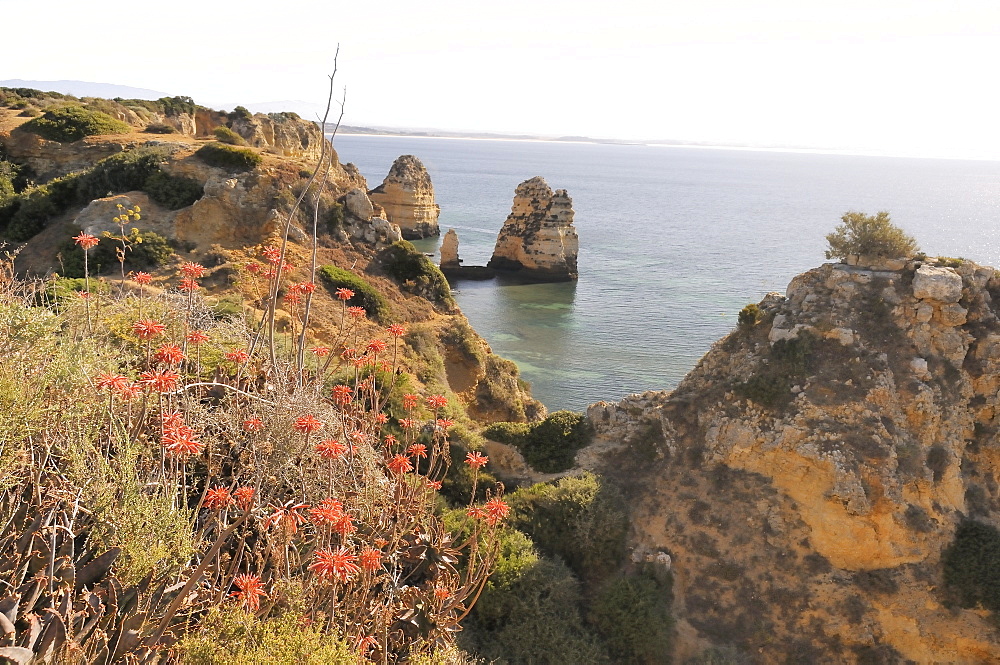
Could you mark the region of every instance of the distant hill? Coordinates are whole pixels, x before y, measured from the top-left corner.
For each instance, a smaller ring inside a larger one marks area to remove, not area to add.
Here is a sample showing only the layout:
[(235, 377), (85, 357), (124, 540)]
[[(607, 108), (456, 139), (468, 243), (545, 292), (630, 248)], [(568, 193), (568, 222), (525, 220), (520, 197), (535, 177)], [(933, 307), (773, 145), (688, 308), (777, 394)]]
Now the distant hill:
[(23, 87), (68, 94), (78, 97), (98, 97), (110, 99), (117, 97), (129, 99), (146, 99), (153, 100), (172, 95), (165, 92), (114, 84), (70, 80), (46, 81), (12, 79), (0, 81), (0, 86), (9, 87)]

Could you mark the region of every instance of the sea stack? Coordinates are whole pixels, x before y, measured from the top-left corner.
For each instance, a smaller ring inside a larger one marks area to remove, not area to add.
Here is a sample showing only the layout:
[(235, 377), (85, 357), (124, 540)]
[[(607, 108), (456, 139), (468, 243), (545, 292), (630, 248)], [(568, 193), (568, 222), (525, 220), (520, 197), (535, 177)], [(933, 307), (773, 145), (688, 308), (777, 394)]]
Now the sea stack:
[(444, 236), (440, 250), (440, 267), (442, 270), (457, 269), (461, 267), (461, 260), (458, 253), (459, 243), (457, 232), (453, 229), (450, 229)]
[(577, 263), (579, 241), (573, 222), (574, 213), (571, 199), (563, 189), (553, 191), (542, 177), (535, 177), (521, 183), (516, 189), (511, 212), (499, 233), (494, 252), (487, 266), (496, 270), (515, 273), (520, 277), (536, 281), (570, 281), (578, 278)]
[(435, 202), (433, 187), (428, 172), (420, 160), (412, 155), (402, 155), (396, 159), (383, 183), (369, 193), (372, 202), (382, 207), (389, 221), (399, 226), (404, 238), (409, 240), (436, 236), (440, 233), (438, 223), (440, 208)]

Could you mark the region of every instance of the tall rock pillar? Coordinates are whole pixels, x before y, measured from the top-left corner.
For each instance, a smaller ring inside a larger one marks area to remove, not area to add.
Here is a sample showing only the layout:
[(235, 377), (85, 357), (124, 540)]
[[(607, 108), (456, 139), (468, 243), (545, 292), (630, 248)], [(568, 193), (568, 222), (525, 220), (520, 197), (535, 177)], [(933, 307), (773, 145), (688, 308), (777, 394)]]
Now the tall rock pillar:
[(384, 209), (387, 219), (400, 227), (404, 239), (417, 239), (440, 235), (438, 220), (440, 209), (435, 202), (433, 188), (429, 174), (420, 160), (412, 155), (402, 155), (396, 159), (382, 184), (369, 192), (370, 200)]

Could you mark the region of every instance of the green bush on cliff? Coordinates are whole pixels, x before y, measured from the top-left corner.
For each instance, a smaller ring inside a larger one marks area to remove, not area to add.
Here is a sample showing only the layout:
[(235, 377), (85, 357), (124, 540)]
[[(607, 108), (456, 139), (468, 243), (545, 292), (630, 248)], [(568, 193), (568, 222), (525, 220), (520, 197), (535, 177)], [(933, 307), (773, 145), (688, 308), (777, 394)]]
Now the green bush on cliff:
[(628, 523), (620, 493), (591, 472), (579, 476), (563, 478), (554, 483), (541, 483), (517, 490), (510, 497), (512, 512), (511, 525), (529, 535), (544, 554), (561, 557), (582, 579), (601, 579), (616, 569), (624, 553), (625, 539)]
[(379, 257), (383, 268), (388, 275), (414, 292), (424, 295), (429, 299), (450, 306), (455, 305), (448, 282), (437, 266), (427, 257), (416, 249), (410, 242), (402, 240), (394, 243), (383, 251)]
[(347, 270), (333, 266), (323, 266), (319, 271), (322, 281), (333, 295), (337, 289), (344, 288), (354, 291), (354, 296), (347, 302), (348, 306), (358, 306), (363, 307), (369, 317), (381, 323), (389, 322), (391, 315), (391, 311), (385, 298), (361, 277)]
[(132, 131), (127, 124), (101, 112), (88, 109), (82, 106), (73, 105), (50, 110), (41, 116), (22, 124), (21, 129), (37, 134), (46, 139), (65, 143), (76, 141), (92, 135), (124, 134)]
[(222, 168), (247, 171), (255, 168), (261, 164), (263, 160), (260, 154), (250, 148), (237, 147), (216, 142), (212, 142), (201, 147), (194, 155), (209, 165)]
[(759, 323), (763, 317), (763, 313), (758, 304), (754, 303), (750, 303), (740, 310), (738, 317), (738, 324), (740, 329), (745, 331), (750, 329)]
[(536, 470), (549, 473), (562, 471), (572, 467), (576, 451), (589, 443), (591, 432), (585, 417), (579, 413), (564, 410), (552, 413), (541, 422), (532, 424), (514, 423), (493, 423), (482, 432), (485, 437), (517, 447), (524, 456), (526, 461)]
[(852, 255), (892, 258), (909, 258), (919, 251), (916, 241), (891, 222), (888, 211), (881, 211), (872, 216), (853, 211), (845, 213), (842, 217), (842, 223), (837, 226), (834, 231), (826, 236), (829, 247), (825, 254), (828, 259), (836, 258), (843, 260)]
[(965, 520), (958, 525), (953, 542), (942, 554), (945, 587), (957, 598), (958, 605), (971, 609), (979, 605), (994, 612), (1000, 611), (1000, 531), (990, 525), (972, 520)]
[(601, 586), (590, 607), (588, 618), (600, 634), (607, 645), (609, 652), (615, 654), (620, 662), (635, 663), (660, 663), (671, 651), (673, 618), (670, 612), (670, 605), (672, 597), (670, 579), (662, 583), (650, 576), (616, 576)]
[(213, 129), (213, 134), (218, 141), (225, 144), (239, 146), (246, 146), (247, 144), (246, 140), (241, 136), (228, 127), (220, 126)]
[[(140, 234), (142, 242), (131, 242), (131, 248), (126, 255), (125, 265), (127, 270), (148, 270), (157, 268), (167, 263), (173, 255), (173, 249), (165, 237), (154, 232), (146, 231)], [(108, 271), (113, 268), (117, 269), (119, 263), (115, 249), (121, 245), (109, 239), (101, 238), (99, 244), (90, 251), (88, 263), (92, 275)], [(83, 250), (75, 244), (72, 239), (67, 239), (60, 250), (61, 270), (64, 277), (84, 277)], [(79, 229), (72, 232), (78, 233)]]
[(176, 128), (170, 125), (162, 123), (151, 123), (143, 130), (147, 133), (160, 134), (171, 134), (177, 132)]
[(172, 175), (159, 170), (147, 178), (142, 188), (153, 200), (170, 210), (176, 210), (191, 205), (203, 196), (204, 190), (202, 183), (190, 178)]
[(77, 181), (77, 201), (84, 203), (113, 194), (142, 189), (148, 178), (158, 171), (160, 163), (166, 156), (165, 150), (157, 148), (140, 147), (136, 149), (122, 152), (101, 160), (91, 169), (81, 174)]
[(804, 378), (808, 371), (810, 354), (814, 339), (809, 333), (800, 333), (798, 338), (777, 340), (771, 348), (767, 364), (762, 364), (754, 375), (747, 380), (734, 386), (734, 392), (762, 406), (770, 408), (781, 408), (793, 398), (790, 390), (794, 383)]

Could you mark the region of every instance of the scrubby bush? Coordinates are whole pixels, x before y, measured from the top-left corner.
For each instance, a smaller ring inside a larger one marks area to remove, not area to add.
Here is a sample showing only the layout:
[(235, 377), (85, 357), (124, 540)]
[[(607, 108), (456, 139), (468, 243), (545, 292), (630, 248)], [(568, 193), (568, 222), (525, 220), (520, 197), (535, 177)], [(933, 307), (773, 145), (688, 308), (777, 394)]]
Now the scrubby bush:
[(454, 306), (454, 302), (448, 282), (440, 270), (429, 258), (419, 251), (408, 241), (402, 240), (394, 243), (383, 251), (379, 258), (381, 265), (388, 275), (414, 292), (424, 296), (433, 301), (440, 302), (449, 306)]
[(780, 408), (789, 402), (793, 396), (790, 391), (794, 383), (804, 378), (808, 373), (810, 353), (815, 339), (808, 333), (800, 333), (797, 338), (777, 341), (771, 348), (767, 364), (762, 364), (756, 373), (747, 380), (733, 387), (736, 393), (760, 405), (770, 408)]
[(624, 544), (628, 522), (620, 493), (593, 474), (587, 473), (580, 476), (563, 478), (554, 483), (542, 483), (518, 490), (510, 498), (513, 515), (511, 524), (529, 535), (543, 553), (563, 559), (581, 578), (589, 580), (600, 579), (616, 569), (624, 553)]
[(212, 142), (201, 147), (195, 154), (200, 159), (208, 165), (222, 168), (238, 170), (252, 170), (261, 164), (263, 160), (260, 154), (250, 148), (237, 147), (216, 142)]
[(230, 121), (237, 120), (252, 120), (253, 114), (249, 110), (242, 106), (236, 106), (228, 115)]
[(565, 470), (573, 466), (576, 451), (588, 444), (591, 434), (589, 426), (583, 414), (565, 410), (552, 413), (541, 422), (532, 424), (516, 423), (493, 423), (482, 432), (488, 438), (515, 446), (524, 456), (526, 461), (537, 470), (549, 473)]
[(345, 217), (344, 206), (337, 202), (332, 202), (326, 213), (325, 217), (327, 225), (327, 229), (328, 233), (332, 234), (342, 226)]
[(754, 303), (750, 303), (740, 310), (738, 317), (738, 324), (741, 330), (748, 330), (761, 321), (763, 317), (763, 313), (758, 304)]
[[(125, 266), (127, 270), (150, 270), (165, 265), (173, 255), (173, 250), (167, 238), (154, 232), (146, 231), (139, 234), (132, 234), (130, 240), (131, 248), (126, 254)], [(103, 237), (100, 243), (90, 251), (88, 262), (92, 274), (104, 272), (119, 266), (116, 250), (120, 245)], [(63, 245), (60, 252), (62, 273), (66, 277), (83, 277), (84, 271), (83, 250), (74, 244), (73, 239), (67, 239)]]
[(65, 143), (76, 141), (92, 135), (124, 134), (132, 131), (127, 124), (99, 111), (94, 111), (81, 106), (72, 105), (50, 110), (41, 116), (22, 124), (21, 129), (37, 134), (46, 139)]
[(159, 170), (159, 166), (165, 157), (165, 151), (159, 148), (141, 147), (110, 156), (98, 162), (93, 168), (79, 176), (77, 187), (79, 193), (77, 198), (81, 203), (113, 194), (142, 189), (148, 178)]
[(241, 136), (228, 127), (222, 126), (214, 128), (213, 133), (215, 137), (219, 142), (230, 145), (242, 146), (246, 146), (247, 144), (246, 140)]
[(642, 576), (615, 577), (602, 586), (591, 605), (588, 620), (598, 630), (608, 647), (609, 652), (615, 654), (619, 662), (655, 665), (667, 662), (672, 646), (672, 633), (673, 619), (670, 612), (671, 592), (669, 581), (662, 584), (652, 577)]
[(152, 123), (147, 126), (144, 131), (147, 133), (160, 134), (171, 134), (177, 132), (176, 128), (168, 124), (162, 123)]
[(943, 551), (944, 583), (961, 607), (971, 608), (979, 605), (994, 612), (1000, 611), (1000, 532), (991, 525), (972, 520), (965, 520), (958, 525), (953, 542)]
[(893, 258), (908, 258), (913, 256), (919, 249), (914, 239), (892, 223), (888, 212), (880, 211), (873, 216), (858, 212), (847, 212), (842, 217), (842, 223), (837, 226), (834, 231), (826, 236), (829, 246), (825, 257), (831, 259), (835, 258), (843, 260), (852, 255)]
[(333, 266), (324, 266), (318, 271), (323, 282), (332, 294), (339, 288), (345, 288), (354, 292), (354, 296), (347, 302), (348, 306), (359, 306), (365, 309), (368, 316), (377, 321), (385, 323), (391, 319), (391, 311), (385, 298), (366, 281), (355, 273)]
[(203, 196), (204, 190), (202, 183), (190, 178), (172, 175), (162, 171), (158, 170), (147, 178), (142, 188), (154, 201), (171, 210), (176, 210), (191, 205)]
[(28, 240), (43, 229), (48, 219), (62, 211), (53, 203), (50, 187), (43, 185), (27, 189), (15, 198), (9, 201), (0, 212), (0, 223), (6, 222), (6, 235), (10, 240), (21, 241)]
[(176, 96), (172, 97), (164, 97), (157, 100), (157, 103), (164, 114), (171, 116), (175, 116), (186, 113), (186, 114), (193, 115), (198, 107), (194, 102), (192, 98), (188, 96)]

